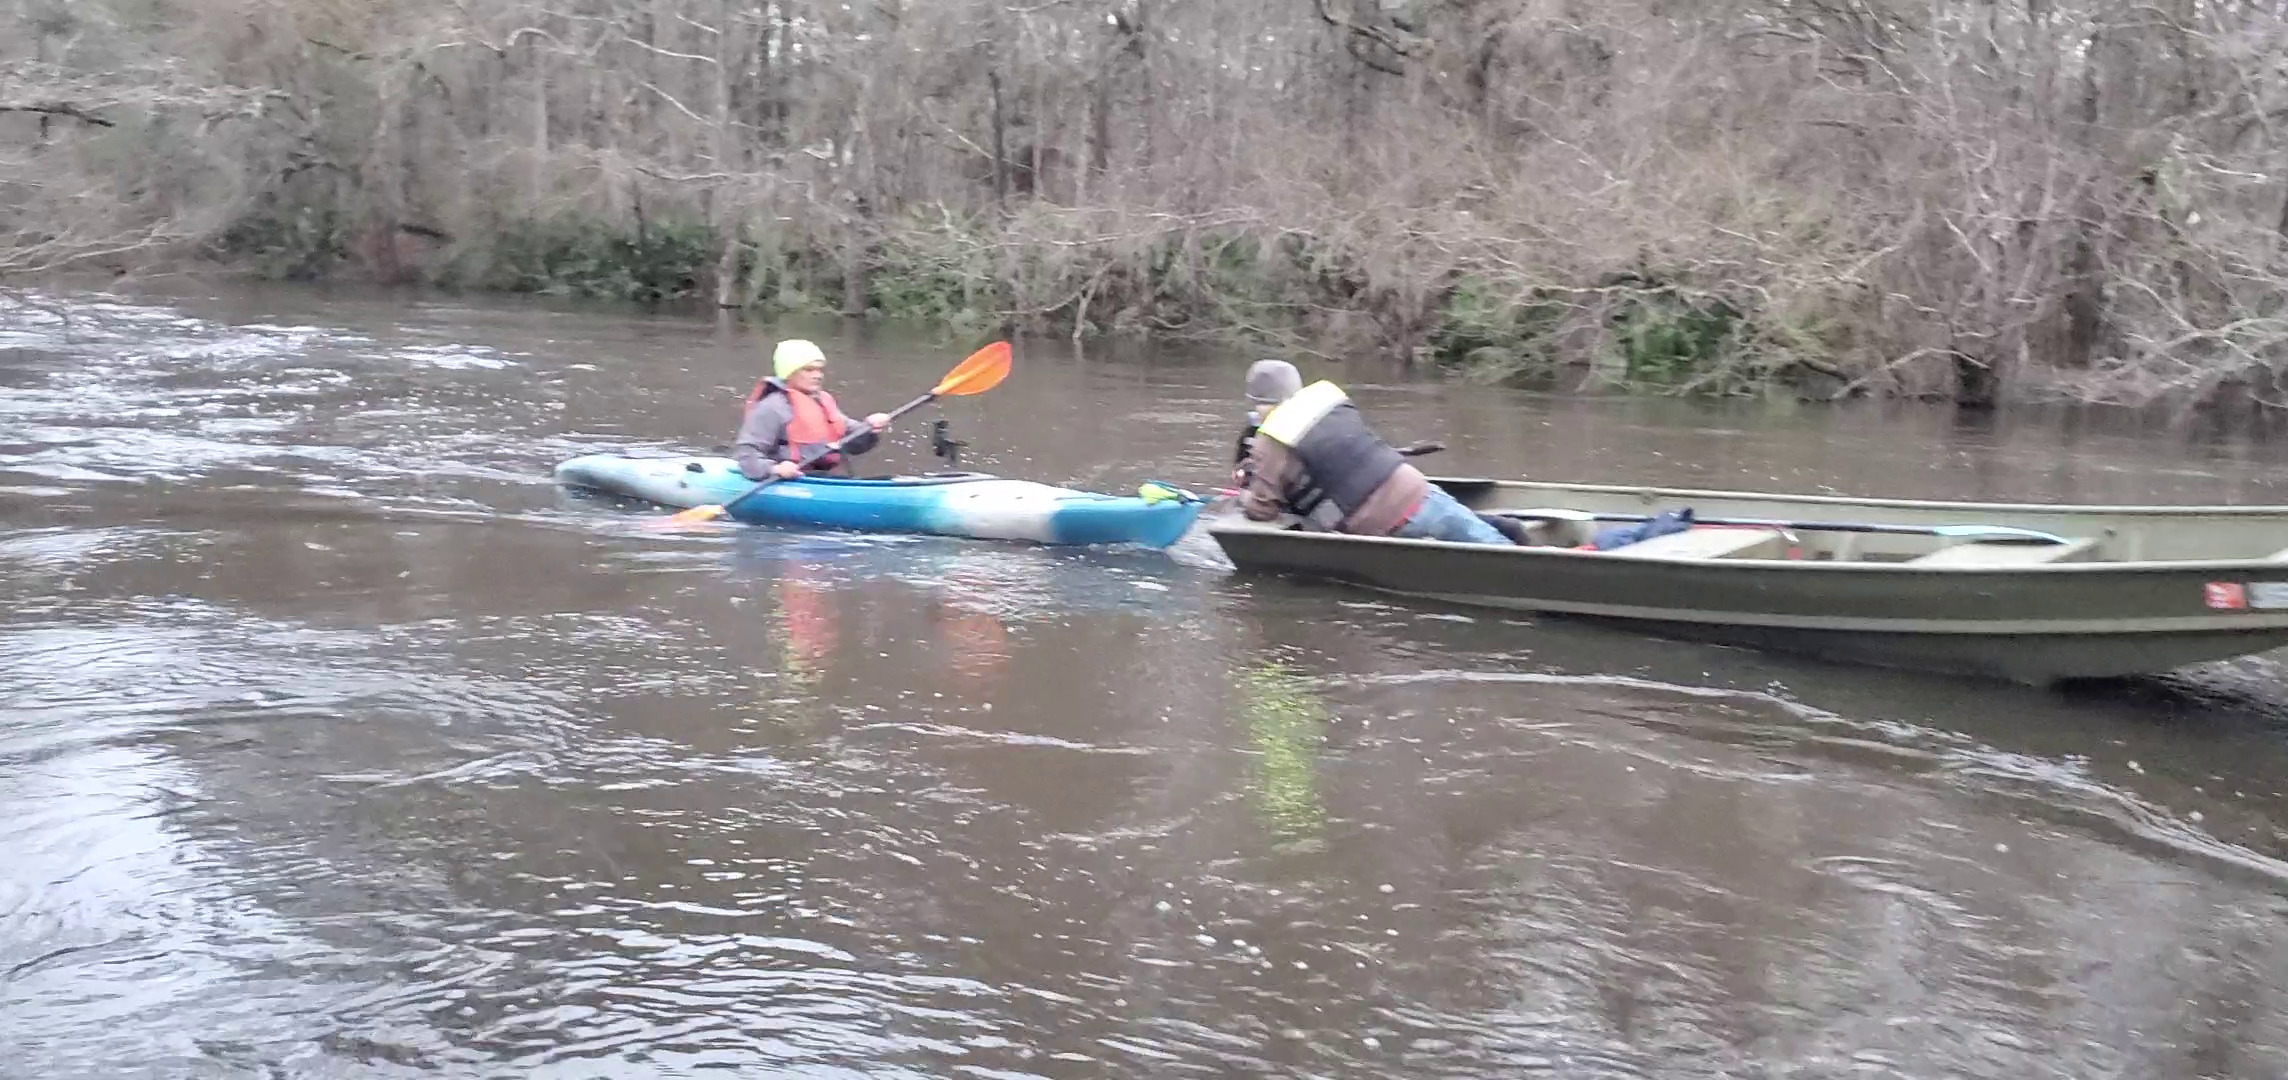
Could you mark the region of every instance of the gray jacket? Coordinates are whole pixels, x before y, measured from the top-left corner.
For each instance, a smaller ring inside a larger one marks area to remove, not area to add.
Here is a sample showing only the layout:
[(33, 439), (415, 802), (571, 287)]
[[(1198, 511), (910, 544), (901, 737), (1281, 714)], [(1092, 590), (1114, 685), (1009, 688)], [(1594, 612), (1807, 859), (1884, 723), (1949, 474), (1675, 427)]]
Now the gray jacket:
[[(733, 456), (742, 473), (751, 480), (760, 480), (771, 474), (772, 467), (779, 461), (798, 460), (825, 444), (809, 444), (790, 448), (786, 441), (786, 429), (793, 419), (793, 406), (786, 395), (794, 392), (776, 378), (766, 380), (766, 394), (748, 410), (733, 448)], [(871, 451), (879, 442), (878, 434), (867, 427), (863, 420), (844, 417), (847, 436), (841, 454), (856, 455)], [(825, 473), (840, 464), (841, 455), (830, 455), (810, 467), (811, 473)]]

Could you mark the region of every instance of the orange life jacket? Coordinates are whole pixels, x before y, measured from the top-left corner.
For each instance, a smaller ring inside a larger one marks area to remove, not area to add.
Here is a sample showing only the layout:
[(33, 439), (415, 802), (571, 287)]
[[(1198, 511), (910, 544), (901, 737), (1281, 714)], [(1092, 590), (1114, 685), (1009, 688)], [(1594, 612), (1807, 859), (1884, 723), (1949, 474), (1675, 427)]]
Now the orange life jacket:
[[(823, 391), (813, 395), (794, 390), (781, 384), (778, 388), (790, 401), (792, 417), (782, 436), (789, 458), (799, 460), (809, 447), (822, 446), (842, 438), (848, 431), (848, 421), (830, 393)], [(772, 390), (771, 379), (758, 382), (745, 403), (749, 410)], [(811, 467), (818, 469), (828, 468), (840, 462), (840, 455), (829, 454)]]

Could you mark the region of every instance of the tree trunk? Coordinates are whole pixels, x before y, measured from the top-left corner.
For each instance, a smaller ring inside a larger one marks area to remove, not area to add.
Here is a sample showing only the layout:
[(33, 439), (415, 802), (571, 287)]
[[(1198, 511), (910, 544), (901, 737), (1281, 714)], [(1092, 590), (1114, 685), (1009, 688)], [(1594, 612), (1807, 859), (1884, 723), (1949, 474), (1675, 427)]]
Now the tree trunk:
[[(651, 135), (659, 131), (655, 115), (659, 108), (656, 95), (646, 92), (635, 96), (636, 123), (634, 132), (639, 135), (638, 146), (647, 146), (648, 140), (641, 137)], [(657, 59), (657, 54), (647, 48), (638, 50), (633, 60), (633, 68), (642, 81), (657, 87), (660, 82)], [(657, 47), (656, 22), (648, 6), (637, 21), (636, 40), (645, 46)]]
[(1998, 398), (1999, 380), (1997, 372), (1991, 361), (1982, 362), (1978, 357), (1956, 350), (1952, 355), (1956, 384), (1953, 402), (1961, 407), (1979, 409), (1993, 408)]
[(1139, 78), (1142, 84), (1139, 110), (1142, 127), (1139, 166), (1148, 184), (1158, 165), (1156, 137), (1160, 104), (1157, 89), (1156, 56), (1151, 44), (1151, 11), (1149, 0), (1136, 0), (1136, 19), (1133, 34)]
[(392, 68), (384, 68), (380, 74), (376, 125), (369, 161), (368, 172), (372, 201), (364, 221), (350, 220), (346, 225), (367, 230), (367, 251), (375, 277), (386, 283), (395, 283), (403, 273), (396, 257), (395, 235), (404, 202), (404, 92), (411, 80)]
[(772, 0), (778, 14), (777, 46), (778, 76), (772, 111), (772, 128), (781, 146), (786, 145), (789, 141), (786, 129), (790, 116), (792, 85), (795, 69), (792, 59), (791, 47), (794, 17), (791, 8), (793, 0)]
[(1004, 111), (1001, 75), (997, 65), (987, 71), (991, 103), (991, 142), (993, 187), (997, 211), (1005, 215), (1007, 211), (1008, 179), (1008, 157), (1006, 151), (1006, 120)]
[(778, 148), (785, 144), (783, 103), (786, 95), (786, 78), (791, 69), (785, 26), (785, 0), (762, 0), (757, 6), (755, 41), (755, 79), (751, 92), (749, 120), (756, 132), (755, 139), (761, 147)]
[[(738, 0), (720, 0), (718, 49), (715, 62), (713, 156), (716, 172), (735, 175), (743, 170), (734, 131), (732, 108), (737, 39), (731, 28)], [(737, 189), (727, 177), (718, 181), (710, 193), (711, 217), (721, 249), (716, 269), (715, 303), (720, 309), (742, 306), (738, 297), (740, 233)]]
[(1029, 163), (1032, 196), (1037, 199), (1053, 198), (1044, 171), (1044, 150), (1049, 129), (1046, 87), (1046, 65), (1036, 65), (1032, 89), (1032, 104), (1029, 115), (1030, 134)]
[(1362, 150), (1362, 143), (1372, 105), (1368, 70), (1365, 64), (1353, 58), (1346, 64), (1344, 77), (1345, 113), (1342, 129), (1342, 150), (1337, 172), (1342, 179), (1342, 190), (1347, 195), (1354, 191), (1353, 178), (1360, 174), (1359, 161)]
[[(2067, 320), (2064, 365), (2086, 367), (2093, 361), (2103, 336), (2103, 307), (2094, 235), (2102, 228), (2105, 211), (2095, 198), (2086, 193), (2078, 201), (2073, 237), (2065, 271), (2067, 293), (2062, 301)], [(2103, 53), (2103, 30), (2093, 33), (2088, 42), (2089, 61), (2078, 111), (2075, 140), (2091, 162), (2104, 159), (2096, 144), (2100, 106), (2098, 62)]]
[(536, 36), (530, 39), (532, 74), (532, 101), (529, 155), (527, 173), (527, 216), (539, 216), (546, 194), (545, 164), (549, 151), (549, 128), (548, 73), (545, 47), (541, 39)]
[(2189, 116), (2200, 111), (2205, 96), (2196, 61), (2197, 50), (2195, 44), (2197, 31), (2192, 28), (2197, 16), (2195, 0), (2175, 0), (2169, 12), (2171, 42), (2178, 61), (2178, 78), (2180, 91), (2178, 107), (2182, 115)]
[(1109, 158), (1111, 99), (1111, 61), (1108, 57), (1107, 62), (1099, 65), (1091, 79), (1090, 118), (1090, 139), (1088, 153), (1088, 171), (1092, 177), (1101, 178), (1108, 172)]
[(870, 296), (869, 279), (870, 247), (860, 235), (855, 234), (846, 246), (844, 255), (843, 292), (841, 311), (845, 316), (860, 316), (866, 313)]

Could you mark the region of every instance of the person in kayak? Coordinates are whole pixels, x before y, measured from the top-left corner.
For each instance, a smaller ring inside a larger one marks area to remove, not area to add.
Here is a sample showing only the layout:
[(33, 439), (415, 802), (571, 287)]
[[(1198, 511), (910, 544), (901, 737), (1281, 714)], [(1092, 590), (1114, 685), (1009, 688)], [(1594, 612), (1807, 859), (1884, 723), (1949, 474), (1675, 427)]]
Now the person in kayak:
[(1370, 429), (1339, 386), (1326, 380), (1302, 387), (1299, 371), (1289, 362), (1267, 359), (1253, 364), (1246, 375), (1245, 394), (1261, 415), (1254, 432), (1242, 436), (1241, 510), (1248, 519), (1267, 522), (1287, 513), (1299, 516), (1307, 529), (1361, 535), (1508, 545), (1512, 540), (1436, 486)]
[[(802, 473), (802, 458), (849, 433), (854, 425), (839, 408), (831, 394), (824, 392), (825, 356), (815, 343), (800, 338), (778, 342), (773, 354), (773, 375), (760, 381), (750, 395), (732, 455), (744, 476), (757, 481), (773, 476), (788, 480)], [(864, 427), (842, 447), (842, 453), (860, 455), (877, 446), (879, 433), (889, 428), (889, 415), (875, 412), (864, 419)], [(841, 464), (840, 453), (826, 455), (810, 466), (810, 472), (823, 473)]]

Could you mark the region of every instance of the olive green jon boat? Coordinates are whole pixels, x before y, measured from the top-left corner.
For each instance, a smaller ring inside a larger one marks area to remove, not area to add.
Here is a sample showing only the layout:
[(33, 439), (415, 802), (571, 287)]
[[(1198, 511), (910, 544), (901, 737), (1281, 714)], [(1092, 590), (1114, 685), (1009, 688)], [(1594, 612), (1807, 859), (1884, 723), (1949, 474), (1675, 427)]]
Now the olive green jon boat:
[[(1492, 546), (1313, 533), (1224, 514), (1206, 528), (1239, 570), (1338, 580), (1397, 594), (1450, 602), (1622, 622), (1652, 632), (1878, 665), (1997, 677), (2027, 683), (2149, 673), (2288, 646), (2288, 506), (2091, 506), (1949, 502), (1436, 477), (1434, 481), (1475, 511), (1517, 518), (1536, 546)], [(1598, 528), (1675, 508), (1690, 508), (1700, 526), (1607, 551), (1579, 550)]]

